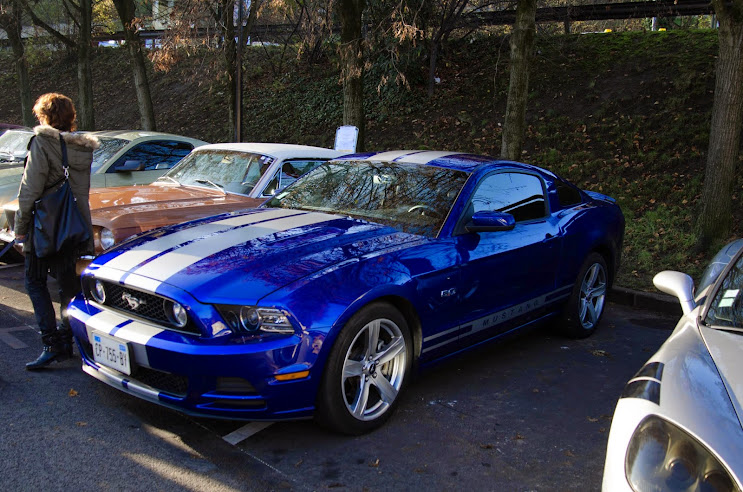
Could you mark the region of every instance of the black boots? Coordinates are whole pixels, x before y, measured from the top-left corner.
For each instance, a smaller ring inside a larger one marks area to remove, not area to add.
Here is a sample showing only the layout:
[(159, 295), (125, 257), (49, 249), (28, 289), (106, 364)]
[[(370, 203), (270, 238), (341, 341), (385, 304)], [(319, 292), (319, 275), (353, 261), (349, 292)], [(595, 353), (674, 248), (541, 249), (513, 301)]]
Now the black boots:
[(60, 361), (66, 359), (66, 354), (62, 353), (64, 349), (63, 347), (55, 346), (45, 345), (42, 352), (36, 360), (25, 364), (26, 370), (36, 370), (48, 366), (53, 361)]
[(37, 370), (46, 367), (54, 361), (59, 362), (73, 356), (72, 337), (70, 330), (62, 327), (58, 327), (60, 328), (49, 333), (42, 333), (43, 350), (37, 359), (24, 365), (27, 370)]

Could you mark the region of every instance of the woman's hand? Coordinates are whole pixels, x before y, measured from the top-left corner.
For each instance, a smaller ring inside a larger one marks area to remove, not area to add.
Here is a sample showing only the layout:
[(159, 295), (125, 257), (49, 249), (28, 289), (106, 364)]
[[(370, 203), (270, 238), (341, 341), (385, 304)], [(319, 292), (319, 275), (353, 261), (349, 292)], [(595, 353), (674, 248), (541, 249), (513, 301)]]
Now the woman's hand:
[(16, 235), (15, 240), (16, 243), (22, 243), (26, 241), (27, 235)]

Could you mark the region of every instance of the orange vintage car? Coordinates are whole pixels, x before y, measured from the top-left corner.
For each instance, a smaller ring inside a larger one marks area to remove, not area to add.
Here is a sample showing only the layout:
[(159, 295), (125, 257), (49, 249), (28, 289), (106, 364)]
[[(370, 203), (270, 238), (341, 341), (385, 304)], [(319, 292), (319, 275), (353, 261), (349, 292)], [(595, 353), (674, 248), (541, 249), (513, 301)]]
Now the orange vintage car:
[[(294, 181), (301, 175), (322, 163), (339, 156), (342, 152), (324, 148), (287, 144), (253, 143), (226, 143), (206, 145), (196, 148), (176, 166), (150, 185), (103, 188), (91, 188), (89, 197), (96, 250), (97, 254), (134, 235), (155, 228), (237, 210), (255, 207)], [(0, 231), (0, 241), (12, 242), (14, 220), (18, 205), (17, 200), (2, 207), (10, 227)]]

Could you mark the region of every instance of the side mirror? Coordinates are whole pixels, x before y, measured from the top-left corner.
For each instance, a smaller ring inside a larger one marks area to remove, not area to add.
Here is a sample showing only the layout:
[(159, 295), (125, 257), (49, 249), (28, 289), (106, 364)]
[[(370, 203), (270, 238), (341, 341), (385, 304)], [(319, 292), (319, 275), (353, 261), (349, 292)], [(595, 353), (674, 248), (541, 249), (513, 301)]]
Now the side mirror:
[(678, 298), (684, 315), (689, 313), (695, 308), (694, 295), (694, 281), (689, 275), (675, 271), (662, 271), (653, 278), (654, 285), (661, 291), (674, 296)]
[(490, 211), (480, 211), (474, 213), (465, 227), (468, 232), (491, 232), (512, 230), (515, 226), (515, 218), (510, 214), (502, 212)]
[(116, 165), (114, 169), (117, 172), (123, 172), (142, 171), (145, 167), (143, 161), (131, 160), (127, 160), (122, 164)]

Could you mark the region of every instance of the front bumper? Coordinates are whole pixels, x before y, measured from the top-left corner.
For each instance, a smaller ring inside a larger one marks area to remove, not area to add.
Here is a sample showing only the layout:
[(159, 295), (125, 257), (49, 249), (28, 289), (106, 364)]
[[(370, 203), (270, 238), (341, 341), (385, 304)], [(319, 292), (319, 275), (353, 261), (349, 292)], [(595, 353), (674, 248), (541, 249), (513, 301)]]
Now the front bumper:
[[(312, 416), (321, 370), (316, 365), (316, 354), (307, 336), (292, 336), (263, 341), (251, 341), (243, 343), (229, 336), (208, 339), (166, 330), (156, 325), (134, 320), (109, 310), (104, 311), (78, 297), (70, 305), (68, 311), (71, 326), (81, 354), (83, 371), (119, 390), (148, 401), (195, 416), (244, 420), (277, 420), (307, 418)], [(132, 367), (131, 376), (95, 361), (93, 354), (93, 332), (103, 333), (128, 344)], [(275, 376), (309, 370), (309, 376), (294, 380), (280, 381)]]

